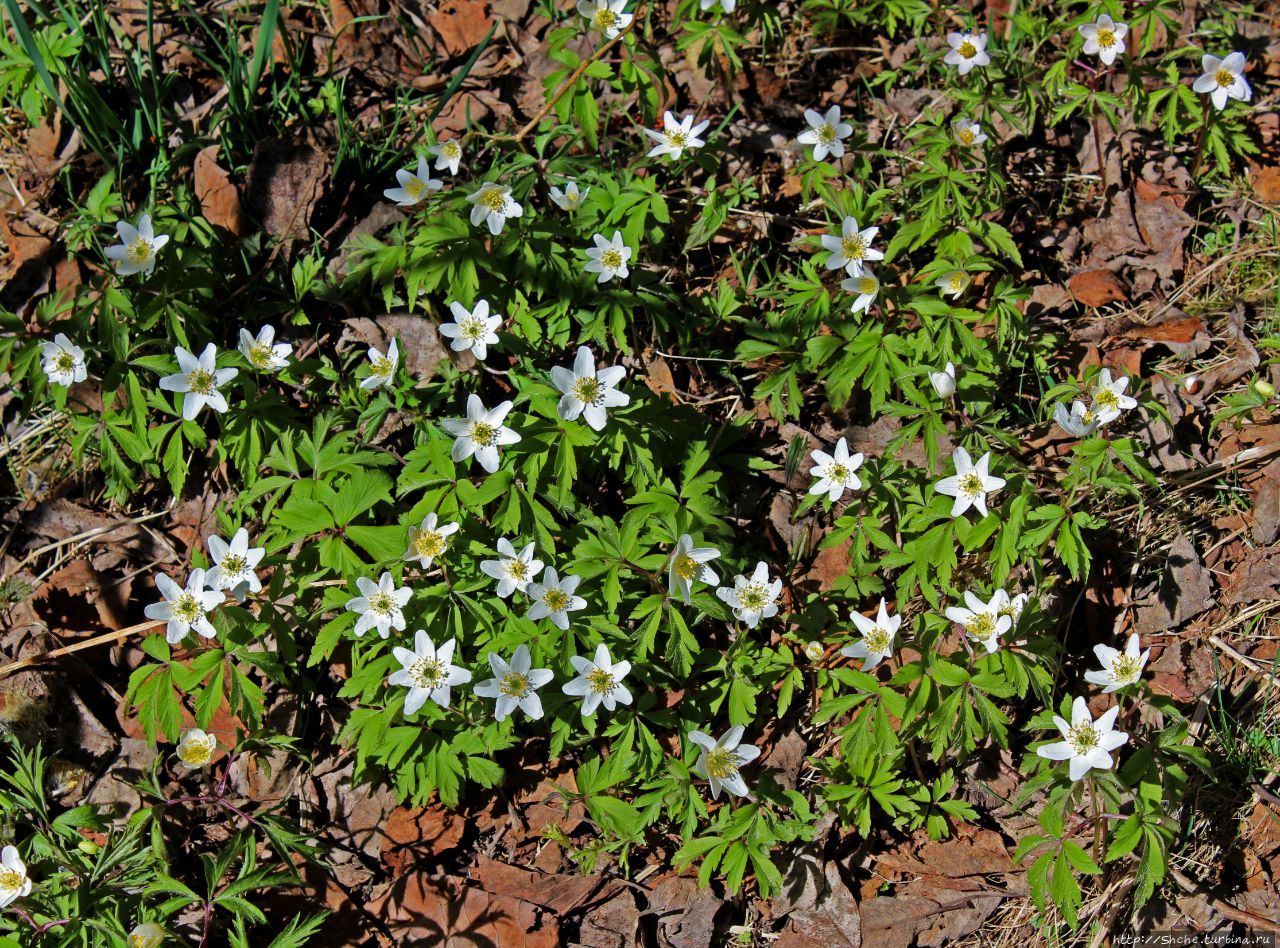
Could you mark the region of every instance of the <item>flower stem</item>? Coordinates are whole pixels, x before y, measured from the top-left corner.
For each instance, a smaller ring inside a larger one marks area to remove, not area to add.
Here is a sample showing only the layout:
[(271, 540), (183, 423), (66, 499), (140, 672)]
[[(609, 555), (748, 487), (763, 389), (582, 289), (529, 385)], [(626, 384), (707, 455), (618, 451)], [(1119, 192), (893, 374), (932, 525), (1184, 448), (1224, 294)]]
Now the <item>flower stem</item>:
[(1202, 167), (1207, 141), (1207, 131), (1212, 118), (1209, 108), (1210, 101), (1208, 96), (1205, 96), (1203, 101), (1202, 120), (1195, 147), (1196, 156), (1192, 172), (1193, 179), (1198, 178)]
[(1090, 791), (1092, 799), (1094, 814), (1094, 861), (1100, 868), (1103, 858), (1103, 819), (1101, 802), (1097, 787), (1096, 778), (1091, 772), (1090, 777)]

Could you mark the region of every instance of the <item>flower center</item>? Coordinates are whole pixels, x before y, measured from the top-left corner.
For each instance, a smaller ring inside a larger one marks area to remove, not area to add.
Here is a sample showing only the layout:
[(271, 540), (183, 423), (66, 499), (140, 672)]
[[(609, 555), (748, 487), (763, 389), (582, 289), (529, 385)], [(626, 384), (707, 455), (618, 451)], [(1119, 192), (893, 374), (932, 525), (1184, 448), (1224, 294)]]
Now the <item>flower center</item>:
[(416, 687), (434, 690), (442, 684), (446, 678), (444, 665), (438, 661), (424, 657), (417, 660), (408, 671), (409, 677)]
[(128, 246), (126, 251), (126, 255), (130, 262), (137, 264), (142, 264), (148, 261), (153, 254), (152, 245), (147, 239), (140, 236), (134, 239)]
[(414, 542), (414, 550), (420, 557), (431, 558), (439, 556), (445, 549), (446, 541), (443, 535), (435, 531), (428, 530), (420, 533)]
[(22, 888), (25, 881), (24, 877), (15, 870), (7, 868), (0, 868), (0, 890), (18, 890)]
[(850, 260), (860, 260), (864, 257), (866, 249), (866, 243), (859, 234), (841, 240), (841, 254)]
[(676, 556), (673, 566), (674, 571), (679, 578), (687, 582), (691, 582), (697, 575), (699, 570), (697, 562), (691, 557), (686, 554), (681, 553)]
[(424, 182), (419, 178), (413, 175), (404, 187), (405, 192), (412, 198), (416, 200), (420, 197), (425, 186)]
[(857, 284), (860, 295), (873, 295), (877, 292), (878, 284), (875, 278), (867, 276), (860, 278)]
[(846, 480), (850, 472), (846, 466), (838, 463), (833, 463), (828, 470), (828, 478), (842, 483)]
[(508, 576), (517, 581), (525, 581), (528, 576), (528, 565), (522, 560), (513, 558), (507, 561), (506, 570)]
[(60, 351), (54, 360), (55, 368), (59, 371), (65, 373), (74, 371), (76, 363), (76, 358), (72, 353), (64, 351)]
[(527, 676), (513, 671), (506, 674), (501, 681), (499, 688), (501, 695), (513, 698), (523, 698), (529, 691), (529, 682)]
[(595, 26), (601, 30), (607, 30), (613, 28), (616, 24), (618, 20), (617, 14), (613, 10), (606, 8), (597, 10), (595, 17)]
[(1115, 392), (1109, 388), (1103, 388), (1094, 394), (1093, 400), (1095, 405), (1099, 405), (1105, 409), (1114, 409), (1118, 408), (1119, 400)]
[(709, 776), (719, 780), (723, 780), (732, 776), (738, 772), (738, 760), (736, 755), (733, 751), (723, 748), (716, 748), (707, 752), (706, 765), (706, 770)]
[(967, 285), (967, 278), (965, 274), (957, 272), (950, 275), (948, 279), (948, 287), (951, 292), (958, 293), (964, 290)]
[(185, 763), (195, 766), (202, 766), (210, 760), (213, 750), (212, 742), (193, 741), (186, 744), (179, 752), (180, 759)]
[(565, 610), (570, 603), (570, 596), (562, 590), (558, 588), (553, 588), (545, 591), (542, 601), (546, 608), (553, 612), (561, 612)]
[(172, 608), (174, 617), (185, 623), (190, 624), (199, 618), (202, 612), (200, 603), (193, 594), (184, 591), (174, 603)]
[(207, 395), (212, 393), (215, 388), (215, 380), (213, 374), (203, 369), (198, 368), (189, 374), (188, 379), (188, 383), (190, 390), (194, 393), (201, 395)]
[(256, 368), (263, 369), (269, 367), (272, 361), (273, 353), (272, 347), (261, 343), (255, 343), (249, 348), (248, 359)]
[(1108, 48), (1114, 45), (1116, 41), (1115, 33), (1110, 30), (1098, 30), (1096, 34), (1098, 45), (1102, 48)]
[(235, 554), (229, 554), (219, 563), (219, 567), (224, 575), (235, 577), (248, 572), (248, 564), (245, 558)]
[(508, 203), (508, 199), (502, 188), (490, 188), (483, 193), (480, 199), (480, 204), (491, 212), (496, 214), (504, 212)]
[(470, 437), (474, 442), (482, 447), (488, 447), (493, 445), (496, 439), (498, 429), (486, 422), (478, 421), (472, 424), (470, 432)]
[(464, 318), (460, 326), (461, 335), (466, 339), (474, 343), (479, 341), (485, 333), (485, 322), (475, 316)]
[(666, 132), (667, 143), (670, 147), (677, 148), (682, 148), (686, 147), (688, 140), (686, 136), (682, 131), (675, 130)]
[(737, 595), (742, 608), (751, 611), (760, 611), (768, 604), (768, 597), (765, 587), (758, 583), (748, 583)]
[(459, 158), (461, 155), (461, 147), (457, 142), (452, 140), (442, 144), (442, 154), (449, 159)]
[(391, 595), (387, 593), (379, 592), (369, 597), (369, 611), (381, 616), (390, 616), (395, 607), (394, 601)]
[(376, 357), (371, 360), (371, 365), (370, 374), (379, 378), (388, 378), (393, 375), (395, 367), (394, 363), (390, 360), (384, 357)]
[(976, 473), (970, 473), (963, 476), (960, 483), (960, 489), (965, 496), (976, 497), (985, 493), (982, 482)]
[(596, 378), (588, 376), (577, 379), (574, 384), (573, 389), (574, 397), (585, 404), (593, 404), (601, 395), (603, 387)]
[(1083, 755), (1099, 745), (1099, 736), (1097, 730), (1090, 724), (1082, 723), (1072, 727), (1067, 740), (1077, 755)]
[(619, 269), (623, 264), (622, 254), (617, 250), (613, 248), (608, 248), (601, 253), (600, 260), (601, 264), (606, 268), (613, 270)]
[(829, 144), (835, 141), (837, 136), (835, 128), (829, 124), (825, 123), (817, 129), (817, 136), (820, 142), (825, 144)]
[(869, 653), (886, 653), (889, 649), (890, 641), (890, 637), (888, 632), (880, 627), (876, 626), (864, 636), (864, 642)]
[(1140, 673), (1140, 665), (1139, 660), (1124, 653), (1115, 658), (1110, 670), (1110, 676), (1113, 681), (1126, 684), (1136, 680)]
[(974, 58), (978, 52), (975, 45), (966, 39), (960, 46), (957, 51), (960, 56), (966, 59)]
[(995, 633), (995, 618), (989, 613), (978, 613), (974, 617), (965, 629), (974, 639), (985, 640), (991, 638)]
[(1215, 75), (1215, 81), (1220, 88), (1227, 89), (1233, 86), (1236, 78), (1233, 73), (1225, 69), (1219, 69)]
[(592, 693), (600, 695), (606, 695), (613, 691), (617, 684), (616, 678), (609, 672), (598, 668), (587, 675), (587, 683)]
[(958, 134), (958, 137), (963, 144), (969, 145), (973, 144), (976, 138), (976, 133), (972, 127), (968, 127), (960, 130)]

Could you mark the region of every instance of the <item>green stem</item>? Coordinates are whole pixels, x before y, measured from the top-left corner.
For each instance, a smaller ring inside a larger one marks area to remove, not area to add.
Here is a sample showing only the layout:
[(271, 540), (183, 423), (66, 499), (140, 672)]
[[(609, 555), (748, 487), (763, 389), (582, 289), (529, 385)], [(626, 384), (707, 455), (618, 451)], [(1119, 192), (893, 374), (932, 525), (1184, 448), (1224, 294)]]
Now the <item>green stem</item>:
[(1207, 131), (1212, 118), (1210, 111), (1210, 98), (1206, 95), (1203, 100), (1202, 119), (1195, 147), (1196, 156), (1192, 172), (1193, 179), (1198, 178), (1202, 167), (1207, 141)]

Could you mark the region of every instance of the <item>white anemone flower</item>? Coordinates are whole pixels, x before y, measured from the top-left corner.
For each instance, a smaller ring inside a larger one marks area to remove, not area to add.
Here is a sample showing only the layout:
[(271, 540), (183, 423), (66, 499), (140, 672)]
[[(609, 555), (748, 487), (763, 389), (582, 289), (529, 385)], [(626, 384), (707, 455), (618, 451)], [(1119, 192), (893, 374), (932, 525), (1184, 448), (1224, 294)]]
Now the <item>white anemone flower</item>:
[(560, 630), (567, 630), (569, 626), (568, 612), (581, 610), (587, 607), (587, 601), (575, 593), (581, 581), (581, 576), (569, 575), (560, 578), (553, 567), (548, 566), (544, 571), (541, 582), (530, 582), (526, 591), (532, 601), (527, 616), (532, 622), (548, 617)]
[(894, 648), (893, 642), (902, 621), (902, 615), (890, 616), (884, 598), (880, 602), (877, 616), (874, 620), (857, 612), (851, 612), (851, 619), (861, 635), (861, 640), (841, 649), (841, 654), (847, 657), (864, 659), (863, 671), (869, 671), (893, 654)]
[(361, 637), (371, 629), (376, 629), (381, 638), (387, 639), (392, 629), (402, 631), (407, 627), (402, 609), (410, 600), (413, 592), (407, 587), (397, 587), (390, 573), (384, 571), (376, 585), (370, 578), (358, 577), (356, 583), (361, 595), (351, 598), (345, 605), (346, 610), (358, 614), (358, 619), (354, 630), (356, 635)]
[(502, 325), (502, 315), (490, 313), (490, 303), (484, 299), (478, 299), (471, 311), (457, 301), (449, 303), (454, 322), (440, 324), (438, 331), (441, 336), (451, 340), (450, 349), (460, 352), (469, 349), (477, 360), (483, 361), (487, 356), (488, 346), (497, 344), (499, 340), (496, 331)]
[(1129, 380), (1126, 375), (1113, 379), (1109, 368), (1103, 368), (1091, 392), (1091, 408), (1103, 424), (1107, 424), (1119, 417), (1122, 412), (1136, 407), (1137, 400), (1125, 394)]
[[(580, 189), (576, 181), (568, 179), (563, 189), (556, 186), (550, 187), (550, 196), (553, 202), (562, 209), (571, 212), (579, 208), (589, 192), (591, 187)], [(615, 2), (625, 2), (625, 0), (615, 0)]]
[(207, 575), (207, 584), (212, 589), (230, 591), (237, 601), (243, 601), (247, 592), (257, 593), (261, 591), (261, 582), (256, 573), (256, 568), (265, 555), (265, 548), (251, 548), (247, 528), (240, 527), (236, 532), (229, 543), (216, 534), (208, 537), (207, 546), (214, 565)]
[(1247, 102), (1251, 99), (1252, 93), (1251, 87), (1243, 75), (1246, 60), (1243, 53), (1237, 51), (1231, 53), (1223, 60), (1207, 54), (1202, 57), (1202, 66), (1204, 74), (1196, 79), (1192, 87), (1196, 93), (1209, 94), (1211, 100), (1216, 109), (1221, 111), (1232, 98)]
[(740, 773), (741, 767), (757, 759), (761, 753), (758, 747), (741, 743), (744, 732), (743, 726), (733, 726), (717, 739), (699, 730), (692, 731), (689, 736), (690, 741), (701, 749), (692, 771), (709, 780), (712, 799), (717, 799), (721, 790), (740, 797), (749, 797), (749, 790)]
[(43, 369), (50, 381), (55, 384), (66, 386), (83, 381), (87, 378), (87, 369), (83, 349), (73, 344), (64, 333), (57, 333), (52, 342), (46, 341), (40, 343), (43, 359)]
[(28, 896), (32, 890), (32, 881), (28, 875), (26, 867), (16, 847), (12, 845), (5, 845), (0, 853), (0, 909), (6, 908), (16, 900)]
[(402, 667), (388, 675), (388, 684), (392, 686), (407, 686), (409, 690), (404, 703), (405, 716), (415, 714), (429, 699), (444, 709), (450, 705), (451, 688), (470, 682), (472, 678), (471, 672), (452, 663), (456, 644), (451, 638), (437, 649), (425, 630), (416, 630), (414, 650), (398, 646), (393, 648), (393, 654)]
[(397, 340), (392, 338), (384, 355), (382, 351), (374, 347), (368, 349), (367, 356), (369, 363), (369, 374), (359, 383), (359, 387), (366, 390), (372, 390), (379, 387), (390, 387), (394, 381), (395, 374), (399, 364), (399, 353)]
[(1083, 697), (1076, 697), (1072, 705), (1072, 717), (1070, 723), (1055, 714), (1053, 719), (1064, 740), (1036, 748), (1040, 757), (1056, 761), (1069, 760), (1069, 776), (1072, 781), (1081, 780), (1091, 769), (1110, 770), (1113, 766), (1112, 752), (1128, 742), (1128, 733), (1113, 730), (1120, 708), (1111, 707), (1094, 722)]
[(615, 38), (632, 23), (633, 15), (623, 12), (628, 0), (578, 0), (576, 7), (579, 14), (588, 20), (591, 28), (597, 30), (607, 39), (611, 40)]
[(562, 395), (557, 407), (559, 417), (570, 422), (581, 416), (593, 430), (600, 431), (606, 426), (608, 409), (624, 407), (630, 403), (629, 395), (615, 388), (625, 376), (625, 367), (611, 366), (596, 371), (594, 357), (588, 347), (583, 346), (578, 349), (572, 369), (558, 366), (551, 369), (551, 379)]
[(967, 117), (958, 117), (952, 121), (953, 134), (959, 143), (966, 146), (973, 146), (987, 141), (988, 137), (982, 129), (981, 125)]
[(128, 948), (160, 948), (168, 936), (166, 931), (160, 924), (153, 922), (143, 922), (134, 926), (127, 935), (126, 942)]
[(597, 648), (592, 660), (572, 655), (569, 660), (578, 673), (577, 677), (562, 686), (562, 691), (567, 695), (582, 698), (581, 712), (584, 717), (592, 715), (601, 704), (612, 713), (618, 704), (628, 705), (632, 704), (632, 696), (629, 690), (621, 683), (632, 667), (629, 661), (612, 661), (607, 647), (602, 643)]
[(293, 352), (293, 347), (287, 343), (276, 343), (274, 326), (265, 325), (260, 328), (256, 337), (245, 328), (240, 329), (238, 349), (248, 362), (256, 369), (263, 372), (276, 372), (286, 367)]
[(500, 403), (492, 409), (486, 409), (478, 395), (472, 394), (468, 397), (466, 418), (442, 420), (442, 427), (456, 439), (451, 452), (452, 459), (457, 463), (473, 456), (487, 473), (494, 473), (498, 468), (500, 460), (500, 448), (520, 441), (522, 436), (502, 424), (512, 407), (512, 402), (507, 400)]
[(1097, 55), (1106, 66), (1111, 66), (1117, 57), (1126, 50), (1124, 39), (1129, 29), (1128, 25), (1122, 22), (1115, 22), (1108, 14), (1101, 14), (1094, 23), (1081, 24), (1078, 28), (1078, 33), (1084, 38), (1083, 51), (1086, 55)]
[(929, 376), (932, 387), (940, 398), (949, 398), (955, 393), (957, 384), (955, 367), (953, 363), (948, 361), (942, 371), (930, 371)]
[(987, 513), (986, 494), (1004, 487), (1007, 480), (990, 475), (989, 470), (992, 455), (987, 451), (975, 465), (964, 447), (957, 447), (952, 454), (957, 474), (940, 480), (934, 487), (937, 492), (955, 498), (950, 516), (959, 517), (972, 506), (984, 517)]
[(857, 277), (861, 275), (867, 262), (881, 260), (884, 256), (882, 252), (871, 247), (871, 242), (878, 232), (879, 227), (869, 227), (861, 230), (857, 221), (854, 217), (846, 217), (842, 220), (840, 235), (822, 235), (821, 240), (822, 247), (831, 252), (825, 263), (826, 268), (830, 270), (845, 269), (850, 276)]
[(686, 604), (690, 603), (693, 582), (698, 581), (712, 587), (718, 586), (719, 580), (718, 574), (705, 564), (720, 557), (720, 551), (710, 547), (695, 547), (690, 534), (683, 534), (678, 540), (668, 563), (668, 583), (669, 595), (673, 597), (678, 593)]
[(862, 482), (855, 472), (863, 462), (864, 456), (861, 452), (850, 455), (845, 437), (840, 437), (832, 455), (818, 449), (810, 453), (815, 464), (809, 473), (818, 480), (809, 488), (809, 494), (816, 495), (826, 493), (830, 502), (834, 503), (842, 497), (847, 490), (857, 490), (861, 488)]
[(678, 160), (686, 149), (693, 150), (706, 144), (699, 136), (709, 127), (709, 120), (694, 125), (694, 115), (687, 115), (681, 120), (677, 120), (672, 112), (666, 111), (663, 118), (664, 126), (661, 132), (646, 128), (643, 133), (657, 143), (646, 155), (651, 158), (669, 154), (673, 160)]
[(842, 290), (857, 294), (851, 308), (852, 313), (866, 311), (876, 299), (879, 293), (881, 284), (870, 268), (864, 266), (860, 275), (847, 277), (840, 284)]
[(443, 186), (443, 180), (431, 178), (427, 156), (418, 156), (416, 171), (412, 172), (406, 169), (400, 169), (395, 172), (399, 187), (384, 189), (384, 196), (402, 208), (418, 204), (432, 191), (440, 190)]
[(434, 168), (439, 171), (447, 168), (452, 175), (457, 175), (463, 155), (461, 143), (455, 139), (449, 138), (428, 147), (427, 152), (436, 157)]
[(796, 137), (800, 144), (813, 146), (813, 160), (822, 161), (829, 156), (837, 159), (843, 156), (845, 149), (843, 139), (848, 138), (853, 132), (853, 126), (841, 121), (841, 111), (839, 106), (833, 105), (823, 114), (811, 109), (805, 110), (804, 117), (810, 127)]
[(986, 32), (977, 34), (967, 31), (963, 33), (955, 32), (948, 33), (946, 40), (950, 48), (944, 59), (945, 64), (956, 66), (960, 75), (967, 75), (975, 66), (984, 67), (990, 63), (990, 57), (986, 50), (988, 39)]
[(218, 633), (206, 614), (224, 602), (225, 597), (221, 591), (207, 589), (206, 570), (194, 569), (190, 573), (185, 590), (164, 573), (156, 573), (155, 584), (164, 600), (145, 606), (144, 613), (147, 619), (166, 621), (166, 641), (170, 644), (178, 644), (192, 631), (205, 638), (213, 638)]
[(403, 556), (404, 561), (416, 562), (423, 568), (429, 568), (437, 558), (443, 555), (448, 545), (447, 538), (459, 530), (461, 526), (456, 522), (440, 525), (435, 511), (427, 514), (420, 526), (410, 526), (408, 530), (408, 547)]
[(985, 648), (989, 655), (998, 650), (1001, 637), (1011, 629), (1015, 618), (1005, 612), (1009, 604), (1009, 598), (1003, 590), (997, 590), (986, 604), (970, 590), (964, 593), (965, 607), (955, 606), (948, 607), (944, 612), (947, 618), (963, 627), (968, 638)]
[(704, 11), (708, 10), (717, 5), (721, 6), (722, 9), (725, 14), (732, 14), (735, 9), (737, 0), (700, 0), (700, 9)]
[(1085, 437), (1092, 434), (1102, 426), (1103, 422), (1099, 415), (1080, 400), (1075, 400), (1068, 410), (1066, 403), (1060, 403), (1055, 406), (1054, 415), (1054, 421), (1068, 433), (1077, 437)]
[(517, 552), (510, 540), (504, 537), (497, 541), (496, 548), (502, 559), (481, 561), (480, 568), (482, 572), (498, 581), (496, 592), (500, 598), (506, 598), (517, 590), (525, 594), (530, 584), (543, 568), (543, 562), (534, 558), (536, 544), (528, 543), (523, 549)]
[(936, 280), (935, 284), (939, 289), (941, 295), (950, 297), (953, 299), (957, 298), (965, 292), (972, 283), (972, 278), (962, 270), (954, 269), (947, 272)]
[(180, 345), (174, 348), (174, 353), (179, 365), (179, 372), (160, 378), (159, 383), (161, 390), (184, 393), (182, 415), (185, 420), (194, 420), (206, 404), (217, 413), (226, 413), (229, 406), (220, 388), (239, 375), (236, 368), (216, 368), (217, 350), (215, 344), (209, 343), (198, 358)]
[(471, 222), (474, 226), (486, 224), (491, 234), (496, 236), (502, 233), (507, 219), (522, 217), (523, 207), (511, 198), (511, 187), (494, 183), (488, 183), (472, 194), (467, 196), (467, 201), (472, 203)]
[(216, 736), (199, 728), (191, 728), (182, 732), (176, 751), (178, 757), (183, 766), (190, 770), (201, 769), (209, 764), (217, 747), (217, 741)]
[(602, 234), (594, 234), (593, 241), (595, 246), (585, 251), (589, 260), (584, 267), (584, 272), (597, 274), (597, 284), (607, 282), (616, 277), (625, 279), (629, 274), (628, 263), (634, 253), (624, 242), (620, 231), (615, 230), (612, 240), (606, 240)]
[(473, 692), (480, 697), (496, 699), (494, 717), (497, 722), (503, 721), (518, 708), (530, 719), (540, 719), (543, 714), (542, 704), (536, 691), (554, 678), (553, 672), (549, 669), (532, 669), (529, 648), (522, 644), (515, 651), (509, 664), (495, 653), (489, 653), (488, 661), (495, 677), (477, 684)]
[(722, 586), (715, 591), (719, 598), (731, 607), (736, 618), (752, 629), (762, 620), (773, 617), (778, 611), (777, 600), (782, 590), (781, 578), (771, 580), (767, 564), (761, 561), (757, 565), (751, 577), (741, 574), (735, 577), (733, 587)]
[(1003, 598), (997, 615), (1010, 617), (1012, 627), (1016, 627), (1030, 598), (1022, 592), (1011, 597), (1001, 591)]
[(1141, 650), (1139, 635), (1135, 632), (1129, 636), (1123, 652), (1107, 645), (1099, 644), (1094, 647), (1094, 652), (1102, 666), (1101, 670), (1085, 672), (1084, 679), (1093, 684), (1103, 687), (1104, 693), (1111, 693), (1126, 687), (1140, 680), (1144, 668), (1150, 656), (1150, 649)]
[(120, 244), (106, 247), (105, 254), (115, 265), (115, 272), (122, 276), (142, 273), (145, 278), (154, 271), (158, 252), (170, 241), (169, 235), (155, 235), (150, 214), (142, 214), (136, 227), (126, 221), (118, 221), (116, 227)]

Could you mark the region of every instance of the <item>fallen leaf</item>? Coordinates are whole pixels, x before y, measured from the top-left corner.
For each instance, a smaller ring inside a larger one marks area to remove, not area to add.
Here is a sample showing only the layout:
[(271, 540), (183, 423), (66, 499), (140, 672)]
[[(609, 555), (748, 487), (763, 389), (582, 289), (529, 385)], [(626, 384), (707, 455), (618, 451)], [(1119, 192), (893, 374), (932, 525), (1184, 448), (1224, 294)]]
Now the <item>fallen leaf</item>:
[(248, 170), (244, 199), (246, 208), (257, 217), (268, 234), (283, 239), (305, 239), (308, 235), (312, 212), (323, 191), (329, 163), (323, 154), (309, 145), (293, 143), (280, 139), (268, 139), (258, 143)]
[(649, 893), (647, 914), (656, 915), (659, 939), (672, 948), (707, 948), (714, 943), (722, 944), (718, 939), (723, 933), (716, 919), (725, 904), (708, 889), (701, 888), (694, 878), (670, 876), (663, 879)]
[(242, 217), (238, 190), (227, 172), (217, 164), (216, 156), (220, 146), (215, 144), (202, 149), (195, 158), (193, 168), (195, 193), (201, 204), (203, 216), (214, 226), (224, 229), (237, 236), (241, 236), (248, 231)]
[[(817, 898), (814, 907), (794, 912), (790, 916), (788, 924), (775, 944), (777, 948), (806, 948), (811, 945), (831, 946), (835, 948), (859, 948), (863, 943), (862, 919), (857, 900), (841, 878), (836, 861), (826, 864), (823, 880), (825, 892)], [(879, 942), (867, 940), (866, 944), (878, 947)]]
[(1186, 534), (1180, 534), (1170, 547), (1163, 574), (1157, 589), (1148, 596), (1137, 603), (1135, 611), (1135, 630), (1144, 636), (1175, 628), (1205, 611), (1212, 605), (1212, 576), (1204, 567), (1192, 542)]
[(526, 869), (480, 855), (472, 874), (472, 879), (486, 891), (494, 895), (503, 896), (542, 906), (561, 916), (567, 915), (585, 903), (604, 885), (610, 882), (606, 877), (596, 876), (553, 875)]
[(1257, 167), (1251, 175), (1252, 184), (1256, 195), (1262, 202), (1270, 204), (1280, 204), (1280, 166)]
[(539, 913), (534, 905), (518, 899), (491, 894), (451, 876), (437, 881), (420, 874), (410, 874), (399, 879), (386, 892), (365, 905), (365, 911), (381, 922), (405, 945), (439, 945), (443, 948), (478, 946), (533, 948), (557, 948), (561, 943), (559, 928), (552, 917)]
[(380, 857), (390, 870), (393, 878), (398, 878), (411, 869), (439, 863), (443, 855), (455, 849), (465, 833), (465, 821), (460, 815), (441, 806), (414, 808), (400, 806), (393, 810), (387, 819), (384, 830), (385, 836), (381, 844)]
[(486, 0), (449, 0), (426, 18), (439, 37), (448, 56), (457, 56), (470, 51), (484, 39), (492, 24)]
[(1088, 307), (1098, 307), (1114, 302), (1127, 300), (1126, 290), (1118, 278), (1112, 271), (1105, 269), (1092, 269), (1077, 273), (1070, 278), (1068, 286), (1073, 297), (1079, 302)]

